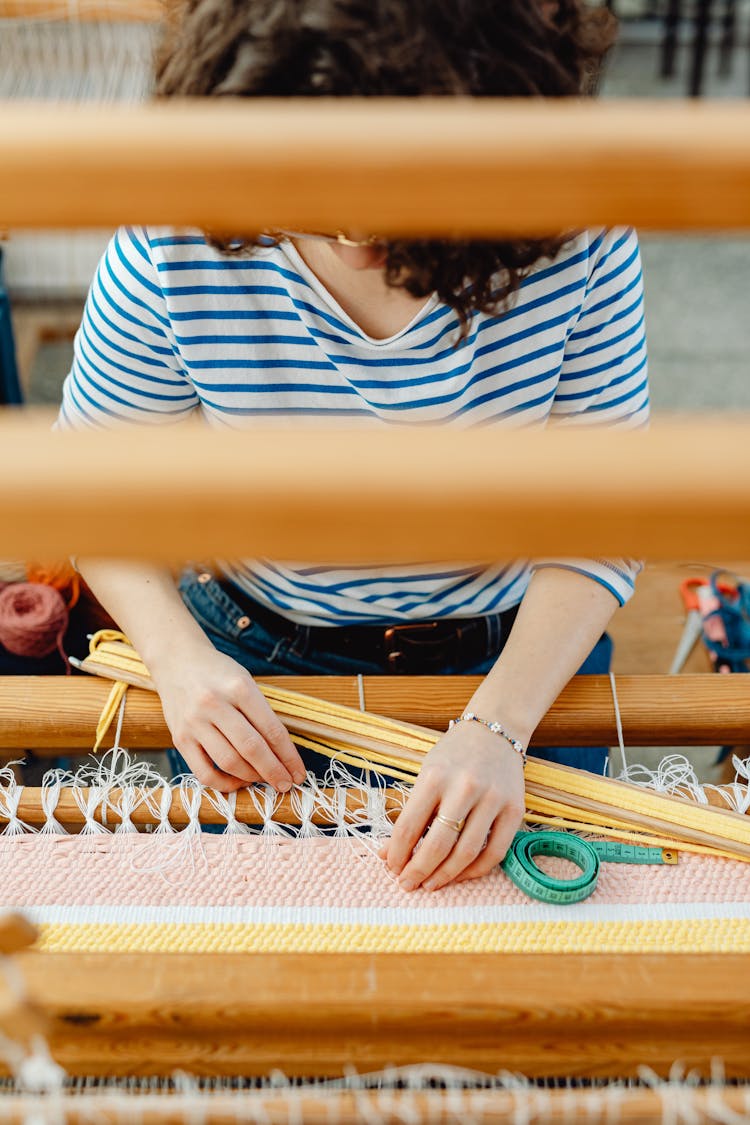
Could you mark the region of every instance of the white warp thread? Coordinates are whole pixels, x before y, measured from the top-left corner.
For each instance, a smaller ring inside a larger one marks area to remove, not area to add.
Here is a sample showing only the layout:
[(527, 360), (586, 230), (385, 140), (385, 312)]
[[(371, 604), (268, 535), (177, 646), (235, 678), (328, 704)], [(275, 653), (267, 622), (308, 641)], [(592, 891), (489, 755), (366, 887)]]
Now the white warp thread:
[(618, 739), (618, 744), (621, 754), (623, 771), (627, 770), (628, 766), (625, 750), (623, 731), (615, 678), (614, 674), (610, 670), (609, 677), (614, 709), (615, 720)]
[(554, 1105), (570, 1123), (597, 1121), (613, 1125), (632, 1116), (628, 1111), (630, 1094), (645, 1086), (657, 1097), (660, 1113), (648, 1119), (666, 1125), (739, 1125), (747, 1120), (750, 1097), (744, 1093), (742, 1112), (733, 1111), (724, 1097), (724, 1086), (713, 1080), (709, 1086), (699, 1087), (697, 1077), (676, 1066), (666, 1081), (644, 1068), (638, 1084), (624, 1080), (583, 1088), (558, 1080), (547, 1086), (507, 1072), (487, 1075), (446, 1066), (415, 1066), (359, 1076), (349, 1067), (343, 1077), (298, 1085), (276, 1070), (257, 1086), (237, 1089), (236, 1081), (212, 1080), (208, 1085), (180, 1072), (169, 1079), (77, 1080), (69, 1092), (62, 1092), (60, 1077), (41, 1048), (39, 1060), (23, 1058), (3, 1044), (0, 1048), (25, 1086), (35, 1092), (24, 1099), (27, 1125), (60, 1125), (68, 1108), (94, 1120), (93, 1105), (106, 1106), (107, 1121), (132, 1122), (164, 1110), (167, 1098), (171, 1116), (190, 1125), (201, 1125), (218, 1115), (251, 1125), (267, 1125), (271, 1120), (289, 1125), (304, 1125), (305, 1109), (314, 1106), (330, 1125), (353, 1119), (340, 1097), (343, 1093), (354, 1099), (354, 1119), (368, 1125), (442, 1123), (453, 1121), (478, 1125), (499, 1120), (498, 1094), (504, 1095), (501, 1118), (509, 1125), (541, 1125), (549, 1120)]
[(14, 771), (13, 766), (21, 763), (13, 762), (0, 770), (0, 815), (8, 821), (1, 834), (11, 837), (32, 833), (36, 831), (33, 827), (20, 820), (18, 816), (18, 808), (24, 787), (18, 783)]

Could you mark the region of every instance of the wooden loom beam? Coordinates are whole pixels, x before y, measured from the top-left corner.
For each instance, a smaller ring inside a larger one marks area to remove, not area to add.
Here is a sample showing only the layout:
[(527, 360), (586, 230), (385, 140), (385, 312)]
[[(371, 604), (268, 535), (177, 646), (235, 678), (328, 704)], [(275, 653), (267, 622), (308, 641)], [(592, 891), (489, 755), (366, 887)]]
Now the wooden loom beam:
[[(746, 743), (750, 726), (750, 692), (743, 677), (701, 675), (682, 676), (617, 676), (616, 686), (626, 745), (702, 745)], [(42, 756), (53, 756), (63, 749), (87, 752), (92, 748), (96, 725), (112, 683), (95, 677), (0, 677), (0, 752), (32, 749)], [(382, 677), (364, 677), (364, 692), (367, 709), (395, 719), (441, 729), (460, 712), (481, 680), (477, 677)], [(607, 676), (575, 677), (563, 691), (535, 732), (532, 745), (610, 745), (618, 743), (611, 684)], [(141, 689), (129, 688), (121, 743), (132, 750), (160, 749), (172, 744), (157, 695)], [(358, 684), (355, 677), (287, 677), (268, 677), (263, 681), (355, 708), (359, 707)]]
[(530, 1076), (632, 1077), (645, 1064), (664, 1076), (676, 1059), (709, 1073), (713, 1057), (723, 1059), (728, 1077), (750, 1077), (747, 1041), (750, 1001), (746, 956), (729, 954), (591, 955), (560, 954), (254, 954), (119, 954), (115, 963), (108, 954), (28, 953), (17, 955), (32, 1000), (48, 1018), (51, 1055), (73, 1075), (168, 1075), (178, 1068), (197, 1075), (264, 1075), (279, 1067), (289, 1075), (334, 1075), (350, 1064), (360, 1072), (429, 1061), (495, 1072), (503, 1068)]
[[(111, 831), (126, 818), (120, 808), (125, 792), (115, 787), (108, 792), (106, 802), (98, 800), (91, 809), (89, 802), (96, 794), (88, 787), (75, 788), (62, 788), (53, 812), (55, 822), (76, 834), (92, 821), (106, 825)], [(138, 789), (128, 792), (128, 800), (135, 795), (136, 806), (127, 816), (128, 821), (139, 830), (161, 824), (163, 795), (160, 789)], [(49, 814), (42, 799), (43, 789), (25, 785), (13, 813), (20, 822), (33, 829), (39, 829), (47, 824)], [(683, 828), (678, 834), (671, 823), (652, 817), (648, 825), (634, 818), (632, 825), (635, 831), (647, 828), (664, 837), (700, 844), (710, 844), (720, 849), (727, 846), (721, 837), (706, 838), (704, 833), (693, 833)], [(256, 826), (264, 824), (266, 818), (247, 790), (240, 790), (236, 795), (235, 818), (238, 823)], [(272, 821), (276, 824), (300, 825), (300, 807), (287, 795), (279, 794), (274, 805)], [(227, 826), (227, 815), (217, 808), (216, 803), (204, 795), (201, 799), (196, 818), (201, 825)], [(178, 831), (193, 823), (177, 789), (173, 788), (166, 818)], [(367, 812), (371, 804), (367, 795), (352, 787), (347, 793), (346, 809), (353, 823), (357, 813)], [(403, 796), (398, 790), (386, 789), (384, 793), (384, 809), (393, 822), (403, 807)], [(725, 810), (734, 808), (722, 795), (730, 795), (724, 787), (718, 786), (707, 791), (708, 804)], [(309, 819), (314, 825), (331, 826), (337, 824), (336, 815), (331, 811), (316, 807)], [(606, 815), (607, 810), (578, 796), (575, 807), (583, 810)], [(536, 785), (528, 791), (533, 795), (560, 801), (560, 793)], [(335, 790), (322, 788), (323, 797), (335, 809)], [(734, 854), (750, 856), (744, 846), (735, 842), (730, 846)], [(10, 813), (0, 809), (0, 828), (10, 822)], [(674, 795), (691, 801), (690, 792), (678, 792)], [(4, 936), (0, 930), (0, 953)]]
[[(500, 443), (491, 427), (464, 432), (444, 428), (343, 430), (334, 428), (237, 432), (192, 425), (101, 432), (49, 433), (51, 418), (6, 412), (0, 416), (0, 478), (15, 482), (0, 494), (4, 558), (58, 558), (72, 554), (173, 562), (204, 557), (297, 559), (340, 564), (448, 561), (496, 562), (503, 559), (556, 556), (632, 556), (669, 559), (691, 556), (698, 541), (710, 542), (714, 557), (750, 558), (750, 420), (657, 423), (648, 433), (570, 430), (505, 432)], [(716, 448), (722, 451), (722, 489), (714, 487)]]
[(165, 15), (165, 3), (160, 0), (0, 0), (0, 20), (84, 22), (139, 22), (152, 23), (159, 22)]
[[(123, 222), (199, 226), (232, 234), (273, 227), (309, 230), (352, 228), (388, 235), (507, 236), (630, 223), (645, 229), (729, 229), (750, 227), (750, 107), (738, 104), (598, 103), (572, 99), (431, 99), (262, 99), (262, 105), (211, 99), (132, 106), (39, 106), (8, 103), (0, 107), (0, 224), (10, 227), (113, 227)], [(461, 198), (471, 198), (471, 207), (456, 207)]]
[[(26, 825), (36, 828), (42, 827), (48, 818), (41, 801), (42, 789), (25, 785), (15, 812), (18, 819)], [(54, 812), (55, 820), (71, 832), (78, 832), (87, 822), (87, 817), (70, 789), (62, 788)], [(154, 789), (144, 791), (139, 789), (137, 806), (129, 816), (130, 823), (139, 828), (159, 825), (161, 816), (154, 809), (152, 802), (159, 804), (160, 792)], [(123, 792), (115, 787), (108, 795), (106, 812), (99, 801), (91, 815), (93, 820), (113, 828), (124, 820), (118, 806)], [(240, 790), (236, 797), (235, 816), (239, 823), (258, 826), (264, 824), (264, 816), (246, 790)], [(296, 825), (300, 824), (300, 814), (287, 795), (279, 795), (274, 807), (273, 823)], [(177, 790), (173, 790), (168, 816), (169, 824), (178, 829), (184, 828), (192, 822)], [(200, 802), (198, 818), (201, 825), (226, 825), (227, 819), (205, 795)], [(352, 814), (366, 810), (369, 803), (367, 798), (353, 788), (347, 795), (347, 811)], [(386, 808), (388, 812), (396, 812), (402, 808), (403, 802), (395, 791), (386, 791)], [(336, 819), (317, 809), (310, 815), (310, 822), (319, 825), (335, 825)], [(84, 788), (78, 792), (85, 809), (91, 790)], [(0, 828), (8, 822), (8, 815), (3, 809), (0, 813)], [(0, 952), (3, 952), (3, 934), (0, 928)], [(329, 798), (333, 798), (333, 790), (323, 790)], [(147, 794), (149, 802), (142, 800)]]

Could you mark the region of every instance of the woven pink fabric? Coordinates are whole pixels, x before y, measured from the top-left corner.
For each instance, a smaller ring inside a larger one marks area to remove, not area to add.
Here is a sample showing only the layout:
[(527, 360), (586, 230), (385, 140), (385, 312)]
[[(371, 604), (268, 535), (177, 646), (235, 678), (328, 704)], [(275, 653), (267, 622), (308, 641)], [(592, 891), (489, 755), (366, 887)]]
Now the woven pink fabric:
[[(216, 836), (195, 838), (152, 836), (49, 837), (31, 836), (0, 838), (0, 886), (3, 906), (21, 908), (39, 905), (84, 906), (90, 905), (176, 907), (182, 906), (394, 908), (417, 907), (426, 912), (447, 907), (528, 906), (531, 901), (498, 870), (483, 879), (444, 888), (438, 892), (401, 892), (380, 860), (358, 842), (321, 839), (274, 842), (255, 836)], [(599, 884), (589, 904), (750, 903), (750, 864), (682, 854), (677, 866), (645, 866), (603, 863)], [(562, 875), (563, 865), (550, 860), (545, 868)]]

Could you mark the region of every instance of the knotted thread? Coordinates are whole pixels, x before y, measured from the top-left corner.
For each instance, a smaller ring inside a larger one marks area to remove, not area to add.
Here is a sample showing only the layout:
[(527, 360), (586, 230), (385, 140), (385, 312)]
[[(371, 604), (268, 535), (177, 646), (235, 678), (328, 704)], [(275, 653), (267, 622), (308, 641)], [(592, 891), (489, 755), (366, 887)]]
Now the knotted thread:
[(60, 592), (51, 586), (33, 583), (12, 583), (0, 591), (0, 642), (11, 654), (22, 657), (42, 658), (58, 650), (66, 666), (66, 673), (70, 674), (70, 666), (62, 643), (69, 619), (68, 609)]

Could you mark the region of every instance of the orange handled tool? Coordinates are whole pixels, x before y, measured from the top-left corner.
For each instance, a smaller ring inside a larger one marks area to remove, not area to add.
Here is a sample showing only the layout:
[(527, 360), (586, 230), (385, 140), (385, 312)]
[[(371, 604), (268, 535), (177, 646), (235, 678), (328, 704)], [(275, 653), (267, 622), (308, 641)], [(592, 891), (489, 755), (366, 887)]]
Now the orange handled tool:
[[(709, 579), (702, 577), (689, 577), (680, 583), (680, 593), (686, 612), (685, 624), (668, 674), (678, 674), (684, 666), (702, 632), (703, 619), (700, 592), (711, 585)], [(721, 593), (730, 597), (736, 594), (736, 588), (725, 583), (719, 583), (717, 587)]]

